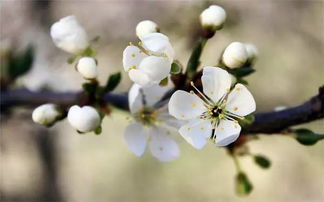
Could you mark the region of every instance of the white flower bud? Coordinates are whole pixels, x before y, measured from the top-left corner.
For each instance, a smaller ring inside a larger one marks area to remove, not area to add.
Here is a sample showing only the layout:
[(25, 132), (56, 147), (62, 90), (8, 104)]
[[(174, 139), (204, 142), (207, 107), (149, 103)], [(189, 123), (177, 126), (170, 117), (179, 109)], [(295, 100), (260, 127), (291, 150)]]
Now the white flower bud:
[(99, 114), (96, 109), (90, 106), (86, 106), (80, 107), (76, 105), (73, 105), (69, 110), (67, 118), (72, 127), (79, 131), (80, 132), (88, 132), (93, 131), (99, 126), (101, 121), (100, 118)]
[(224, 23), (226, 19), (226, 14), (225, 10), (221, 7), (216, 5), (211, 5), (211, 6), (203, 11), (200, 16), (200, 22), (203, 27), (209, 27), (213, 29), (214, 31), (218, 30), (222, 28)]
[(86, 79), (95, 79), (97, 76), (97, 64), (95, 59), (91, 57), (81, 57), (76, 65), (76, 68), (79, 73)]
[(53, 41), (57, 47), (62, 49), (67, 52), (74, 54), (78, 54), (84, 50), (89, 46), (89, 42), (87, 34), (83, 28), (78, 22), (75, 16), (68, 16), (61, 19), (57, 22), (52, 25), (50, 30)]
[(228, 67), (232, 69), (243, 66), (247, 61), (248, 57), (248, 55), (245, 44), (238, 42), (232, 42), (231, 44), (227, 46), (223, 54), (222, 59), (223, 63)]
[(252, 62), (255, 60), (258, 55), (258, 50), (256, 46), (252, 44), (246, 43), (245, 46), (246, 46), (246, 50), (248, 55), (248, 60)]
[(136, 34), (139, 38), (144, 35), (147, 34), (152, 33), (159, 32), (159, 28), (157, 24), (154, 22), (149, 20), (145, 20), (140, 22), (139, 22), (136, 27)]
[(44, 105), (39, 106), (35, 109), (34, 110), (32, 114), (32, 118), (34, 122), (42, 125), (49, 126), (53, 125), (62, 115), (62, 113), (59, 109), (57, 105), (53, 104), (42, 104)]

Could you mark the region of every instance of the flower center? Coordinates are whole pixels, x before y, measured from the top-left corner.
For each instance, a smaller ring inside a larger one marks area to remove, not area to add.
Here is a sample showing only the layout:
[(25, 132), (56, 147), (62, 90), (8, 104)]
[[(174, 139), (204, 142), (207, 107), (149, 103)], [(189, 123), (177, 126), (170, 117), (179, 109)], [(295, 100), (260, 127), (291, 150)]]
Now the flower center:
[(148, 126), (152, 125), (156, 122), (157, 118), (157, 113), (155, 109), (151, 107), (143, 107), (142, 110), (141, 110), (134, 115), (136, 116), (134, 116), (136, 120)]

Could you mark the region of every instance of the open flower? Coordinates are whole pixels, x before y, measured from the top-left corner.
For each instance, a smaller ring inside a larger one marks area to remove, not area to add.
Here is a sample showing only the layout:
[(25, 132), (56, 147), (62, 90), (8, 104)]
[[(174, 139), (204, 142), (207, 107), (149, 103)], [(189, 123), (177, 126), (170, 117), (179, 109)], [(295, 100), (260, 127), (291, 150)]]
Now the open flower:
[(147, 86), (157, 84), (162, 80), (168, 76), (170, 71), (174, 56), (174, 51), (169, 41), (168, 37), (160, 33), (149, 33), (139, 37), (141, 41), (139, 42), (138, 46), (131, 44), (127, 46), (123, 53), (123, 66), (125, 71), (129, 73), (129, 76), (132, 81), (142, 86)]
[(74, 54), (78, 54), (84, 50), (89, 46), (89, 42), (87, 34), (81, 25), (80, 25), (75, 16), (68, 16), (59, 20), (58, 22), (54, 23), (51, 27), (50, 33), (53, 40), (53, 41), (57, 47), (62, 49), (67, 52)]
[(241, 128), (237, 120), (255, 111), (256, 105), (253, 97), (246, 87), (241, 84), (236, 84), (230, 92), (231, 82), (231, 78), (227, 71), (217, 67), (204, 67), (202, 77), (203, 93), (200, 91), (191, 83), (199, 95), (180, 90), (175, 92), (170, 99), (169, 104), (169, 113), (176, 118), (180, 120), (185, 120), (188, 122), (179, 129), (179, 133), (193, 146), (198, 149), (201, 149), (207, 143), (206, 139), (210, 138), (217, 146), (225, 146), (235, 141), (239, 136)]
[(171, 161), (178, 157), (180, 152), (177, 144), (170, 134), (177, 131), (178, 125), (178, 121), (168, 114), (166, 108), (155, 109), (154, 104), (159, 101), (169, 88), (167, 86), (163, 87), (156, 85), (144, 88), (137, 84), (134, 84), (129, 93), (129, 106), (134, 122), (128, 125), (124, 134), (125, 141), (130, 150), (137, 156), (142, 156), (148, 144), (153, 156), (161, 161)]

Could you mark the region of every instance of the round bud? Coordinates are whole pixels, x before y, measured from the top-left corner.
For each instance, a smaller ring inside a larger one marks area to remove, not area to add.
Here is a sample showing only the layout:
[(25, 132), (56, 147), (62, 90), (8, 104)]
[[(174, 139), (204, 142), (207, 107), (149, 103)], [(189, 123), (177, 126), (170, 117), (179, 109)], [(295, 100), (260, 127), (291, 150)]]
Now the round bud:
[(247, 61), (248, 57), (248, 55), (245, 44), (238, 42), (233, 42), (229, 45), (228, 45), (224, 51), (222, 58), (223, 63), (229, 68), (233, 69), (236, 68), (243, 66)]
[(97, 64), (95, 59), (91, 57), (81, 57), (76, 65), (76, 68), (79, 73), (86, 79), (95, 79), (97, 76)]
[(96, 109), (90, 106), (86, 106), (80, 107), (76, 105), (73, 105), (69, 110), (67, 118), (72, 127), (79, 131), (80, 132), (88, 132), (93, 131), (99, 126), (101, 121), (100, 118), (99, 114)]
[(214, 31), (218, 30), (222, 28), (224, 23), (226, 19), (226, 14), (225, 10), (221, 7), (216, 5), (211, 5), (211, 6), (203, 11), (200, 15), (200, 22), (202, 26), (213, 30)]
[(248, 43), (246, 43), (245, 46), (246, 46), (246, 50), (248, 55), (248, 60), (251, 62), (253, 62), (256, 58), (258, 55), (258, 50), (255, 45)]
[(83, 28), (78, 22), (75, 16), (68, 16), (59, 20), (58, 22), (54, 23), (51, 27), (50, 33), (53, 40), (53, 41), (58, 48), (60, 48), (65, 51), (73, 54), (77, 54), (81, 52), (86, 49), (89, 45), (89, 42), (87, 34)]
[(149, 20), (145, 20), (140, 22), (139, 22), (136, 27), (136, 34), (139, 38), (144, 35), (147, 34), (152, 33), (159, 32), (159, 28), (157, 24), (154, 22)]
[(32, 114), (32, 118), (34, 122), (42, 125), (49, 126), (53, 125), (57, 120), (61, 118), (62, 114), (57, 105), (53, 104), (44, 104), (35, 108)]

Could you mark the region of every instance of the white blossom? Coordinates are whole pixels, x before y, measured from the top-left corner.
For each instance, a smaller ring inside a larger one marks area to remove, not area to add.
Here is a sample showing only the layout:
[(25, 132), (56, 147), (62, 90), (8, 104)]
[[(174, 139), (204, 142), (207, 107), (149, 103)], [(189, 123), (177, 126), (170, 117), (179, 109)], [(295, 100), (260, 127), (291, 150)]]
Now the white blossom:
[(82, 132), (89, 132), (93, 131), (98, 127), (99, 127), (101, 121), (100, 118), (99, 114), (96, 109), (90, 106), (86, 106), (80, 107), (76, 105), (74, 105), (69, 109), (67, 118), (72, 127), (74, 127), (77, 131)]
[(65, 51), (73, 54), (77, 54), (81, 52), (86, 49), (89, 45), (89, 42), (87, 34), (81, 25), (80, 25), (75, 16), (67, 16), (54, 23), (51, 27), (50, 33), (53, 40), (53, 41), (57, 47)]
[(130, 79), (134, 82), (142, 86), (149, 86), (154, 84), (158, 84), (160, 81), (168, 76), (170, 71), (174, 56), (174, 51), (169, 41), (168, 37), (160, 33), (150, 33), (139, 37), (141, 41), (139, 42), (138, 46), (132, 45), (127, 46), (123, 53), (123, 66), (125, 71), (128, 72)]
[(49, 126), (53, 125), (62, 115), (62, 113), (59, 109), (57, 105), (49, 103), (50, 104), (45, 104), (41, 105), (34, 109), (33, 113), (32, 114), (32, 118), (34, 122), (42, 125)]
[(225, 10), (221, 7), (216, 5), (211, 5), (211, 6), (203, 11), (200, 16), (200, 22), (203, 27), (209, 27), (213, 30), (215, 31), (221, 29), (226, 19), (226, 14)]
[(154, 22), (150, 20), (146, 20), (139, 22), (136, 27), (136, 35), (139, 37), (144, 36), (146, 34), (159, 32), (159, 28), (157, 24)]
[(169, 115), (165, 107), (157, 109), (154, 106), (170, 88), (168, 86), (162, 87), (158, 85), (153, 85), (149, 87), (142, 87), (138, 84), (134, 84), (129, 92), (129, 106), (134, 122), (129, 124), (125, 130), (124, 137), (126, 144), (133, 153), (138, 156), (142, 156), (148, 146), (153, 156), (161, 161), (171, 161), (178, 157), (180, 153), (177, 143), (171, 136), (171, 134), (177, 131), (178, 126), (178, 121)]
[(240, 42), (232, 42), (232, 43), (228, 45), (224, 51), (222, 58), (223, 63), (228, 67), (234, 69), (232, 68), (237, 68), (243, 66), (247, 61), (249, 57), (245, 44), (244, 44)]
[(95, 79), (97, 76), (97, 63), (95, 59), (91, 57), (83, 57), (79, 59), (77, 65), (76, 63), (76, 68), (79, 73), (86, 79)]
[(178, 130), (182, 137), (193, 146), (198, 149), (201, 149), (207, 143), (206, 139), (211, 139), (217, 146), (225, 146), (235, 141), (239, 136), (241, 128), (237, 120), (255, 111), (256, 105), (253, 97), (246, 87), (241, 84), (236, 84), (231, 91), (231, 78), (227, 71), (217, 67), (205, 67), (203, 70), (202, 80), (203, 92), (201, 92), (192, 84), (192, 85), (199, 95), (180, 90), (176, 91), (171, 97), (169, 103), (169, 113), (176, 118), (180, 120), (185, 120), (187, 123)]

